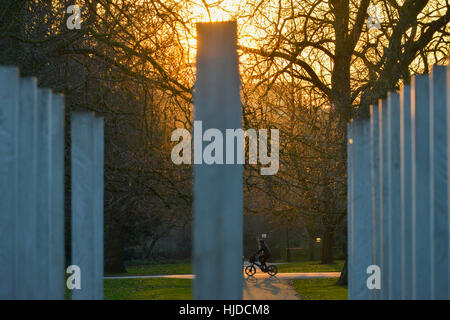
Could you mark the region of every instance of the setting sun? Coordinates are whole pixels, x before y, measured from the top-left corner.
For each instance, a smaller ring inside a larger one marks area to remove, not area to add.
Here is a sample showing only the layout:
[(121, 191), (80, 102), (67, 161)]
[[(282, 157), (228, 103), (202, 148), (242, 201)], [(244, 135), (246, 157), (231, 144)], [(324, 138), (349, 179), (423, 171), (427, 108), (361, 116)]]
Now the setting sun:
[(197, 22), (218, 22), (230, 20), (233, 20), (235, 17), (240, 5), (240, 1), (226, 0), (215, 0), (217, 1), (205, 0), (201, 1), (199, 0), (195, 0), (193, 6), (193, 10), (194, 20)]

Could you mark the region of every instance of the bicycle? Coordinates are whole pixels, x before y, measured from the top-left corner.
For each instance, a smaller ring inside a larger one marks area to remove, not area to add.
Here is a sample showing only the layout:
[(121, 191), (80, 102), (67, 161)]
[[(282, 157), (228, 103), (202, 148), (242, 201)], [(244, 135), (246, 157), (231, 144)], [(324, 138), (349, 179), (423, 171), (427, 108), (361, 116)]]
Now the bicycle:
[(251, 256), (248, 261), (252, 264), (245, 267), (245, 273), (249, 276), (253, 276), (256, 272), (256, 266), (260, 268), (262, 272), (268, 273), (271, 277), (276, 275), (278, 272), (277, 266), (275, 265), (269, 265), (264, 269), (261, 264), (260, 264), (256, 262), (256, 258), (255, 256)]

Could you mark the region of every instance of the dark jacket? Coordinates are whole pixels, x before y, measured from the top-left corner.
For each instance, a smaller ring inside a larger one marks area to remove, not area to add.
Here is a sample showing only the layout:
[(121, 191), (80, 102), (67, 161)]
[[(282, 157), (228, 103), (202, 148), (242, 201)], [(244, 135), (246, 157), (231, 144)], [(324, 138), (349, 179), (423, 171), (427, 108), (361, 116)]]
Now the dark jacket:
[(270, 251), (267, 245), (266, 244), (262, 244), (264, 245), (261, 245), (259, 251), (258, 249), (257, 254), (263, 253), (267, 258), (270, 257)]

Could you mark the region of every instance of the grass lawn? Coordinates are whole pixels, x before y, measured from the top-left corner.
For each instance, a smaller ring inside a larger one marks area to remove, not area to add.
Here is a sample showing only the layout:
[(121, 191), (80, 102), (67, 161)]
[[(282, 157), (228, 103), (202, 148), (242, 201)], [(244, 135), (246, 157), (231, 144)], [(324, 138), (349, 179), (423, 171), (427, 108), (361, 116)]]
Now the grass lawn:
[(126, 267), (127, 273), (135, 275), (156, 275), (179, 274), (192, 274), (192, 267), (190, 263), (179, 263), (177, 264), (153, 264), (134, 266), (130, 266)]
[(104, 299), (107, 300), (185, 300), (192, 299), (192, 280), (188, 279), (116, 279), (112, 280), (108, 279), (104, 281)]
[(105, 276), (135, 275), (157, 275), (180, 274), (192, 274), (192, 267), (190, 263), (183, 263), (149, 264), (126, 266), (126, 273), (120, 273), (122, 274), (114, 273), (105, 273)]
[[(118, 279), (110, 280), (106, 279), (104, 283), (104, 296), (105, 300), (187, 300), (192, 299), (192, 280), (188, 279)], [(346, 300), (348, 291), (346, 287), (336, 285), (337, 279), (334, 278), (330, 279), (312, 279), (292, 280), (295, 288), (303, 300)]]
[[(192, 299), (192, 280), (188, 279), (108, 279), (104, 281), (104, 296), (105, 300), (124, 300), (129, 299), (138, 300), (142, 299), (155, 300), (179, 300)], [(347, 299), (347, 289), (343, 287), (335, 286), (337, 279), (317, 279), (293, 280), (296, 289), (303, 299), (311, 299), (315, 300), (322, 299)], [(149, 264), (126, 266), (127, 275), (156, 275), (179, 274), (192, 274), (192, 265), (188, 262), (181, 263)], [(286, 263), (278, 265), (278, 269), (280, 273), (287, 272), (328, 272), (341, 271), (344, 261), (338, 259), (335, 264), (324, 265), (317, 261), (297, 262)], [(70, 292), (69, 297), (65, 297), (70, 299)]]
[[(192, 299), (192, 280), (188, 279), (107, 279), (104, 283), (104, 290), (105, 300), (125, 300), (129, 299), (136, 300), (146, 299), (151, 300), (183, 300)], [(347, 288), (336, 285), (337, 279), (315, 279), (293, 280), (295, 288), (304, 300), (336, 300), (347, 299)], [(192, 273), (192, 265), (188, 262), (181, 263), (148, 264), (133, 266), (127, 266), (127, 274), (140, 275), (188, 274)], [(335, 264), (321, 264), (317, 261), (292, 262), (278, 265), (279, 272), (326, 272), (341, 271), (344, 261), (338, 259)]]
[(322, 264), (318, 261), (314, 261), (294, 262), (277, 265), (279, 273), (302, 272), (340, 272), (344, 264), (344, 260), (336, 260), (334, 264)]
[[(104, 285), (104, 296), (105, 300), (187, 300), (192, 299), (192, 280), (188, 279), (115, 279), (113, 280), (105, 280)], [(292, 280), (293, 285), (303, 300), (346, 300), (348, 292), (346, 287), (336, 285), (337, 278), (327, 279), (310, 279)]]
[(338, 278), (328, 278), (324, 279), (310, 279), (292, 280), (293, 283), (296, 290), (300, 295), (302, 300), (347, 300), (348, 294), (347, 287), (336, 285)]

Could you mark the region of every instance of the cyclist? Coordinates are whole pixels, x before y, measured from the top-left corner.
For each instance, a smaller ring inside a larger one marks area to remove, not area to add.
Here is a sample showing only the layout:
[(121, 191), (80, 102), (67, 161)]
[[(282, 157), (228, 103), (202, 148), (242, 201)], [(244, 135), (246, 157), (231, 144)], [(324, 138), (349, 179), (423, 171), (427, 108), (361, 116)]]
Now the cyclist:
[(261, 264), (261, 269), (264, 273), (266, 269), (266, 262), (270, 257), (271, 254), (269, 249), (267, 245), (266, 244), (264, 239), (260, 239), (259, 242), (260, 246), (259, 249), (256, 254), (259, 255), (259, 260)]

